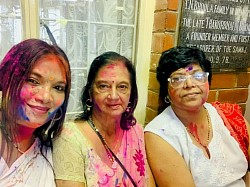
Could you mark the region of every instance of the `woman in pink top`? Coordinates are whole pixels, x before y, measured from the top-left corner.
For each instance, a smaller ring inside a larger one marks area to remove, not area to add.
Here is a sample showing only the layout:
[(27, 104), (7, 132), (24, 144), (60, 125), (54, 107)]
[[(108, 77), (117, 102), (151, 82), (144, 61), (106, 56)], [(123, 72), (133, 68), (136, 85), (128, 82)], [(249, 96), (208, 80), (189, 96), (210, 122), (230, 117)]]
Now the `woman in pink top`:
[(114, 52), (107, 52), (94, 59), (89, 72), (86, 86), (84, 87), (81, 99), (83, 111), (78, 120), (66, 123), (60, 137), (55, 140), (55, 149), (53, 153), (53, 157), (56, 177), (56, 182), (59, 187), (66, 186), (104, 186), (109, 187), (124, 186), (135, 186), (142, 187), (149, 186), (151, 181), (151, 176), (150, 171), (147, 166), (144, 141), (143, 130), (142, 126), (136, 123), (133, 113), (136, 106), (138, 97), (135, 70), (131, 62), (126, 58)]

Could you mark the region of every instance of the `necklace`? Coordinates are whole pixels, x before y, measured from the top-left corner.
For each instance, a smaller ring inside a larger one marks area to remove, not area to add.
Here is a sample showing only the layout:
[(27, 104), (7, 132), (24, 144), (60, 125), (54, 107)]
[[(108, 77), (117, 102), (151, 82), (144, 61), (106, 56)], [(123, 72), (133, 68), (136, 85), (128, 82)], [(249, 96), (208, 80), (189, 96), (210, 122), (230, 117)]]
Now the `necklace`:
[(100, 133), (99, 131), (94, 124), (92, 117), (93, 116), (90, 116), (88, 122), (90, 122), (89, 124), (94, 131), (96, 132), (100, 139), (105, 149), (107, 155), (109, 159), (112, 164), (114, 163), (115, 159), (112, 154), (109, 147), (108, 146), (104, 138)]
[(18, 151), (19, 153), (23, 154), (26, 152), (24, 151), (23, 151), (19, 148), (17, 144), (13, 142), (13, 141), (10, 137), (6, 130), (2, 125), (0, 122), (0, 127), (2, 128), (3, 132), (8, 139), (11, 143)]
[(210, 157), (210, 153), (207, 146), (208, 146), (210, 138), (211, 129), (211, 125), (210, 120), (207, 109), (206, 110), (206, 115), (208, 126), (208, 131), (206, 144), (203, 144), (200, 140), (199, 135), (198, 137), (197, 125), (193, 123), (192, 123), (187, 127), (186, 128), (188, 131), (195, 139), (203, 148), (205, 148), (206, 151), (209, 157)]
[(126, 174), (129, 179), (132, 183), (134, 187), (137, 187), (137, 185), (125, 167), (113, 152), (108, 146), (105, 140), (96, 127), (93, 122), (92, 116), (90, 116), (88, 122), (90, 126), (96, 133), (100, 139), (103, 144), (107, 154), (112, 164), (113, 165), (114, 165), (115, 161), (119, 164), (122, 169)]

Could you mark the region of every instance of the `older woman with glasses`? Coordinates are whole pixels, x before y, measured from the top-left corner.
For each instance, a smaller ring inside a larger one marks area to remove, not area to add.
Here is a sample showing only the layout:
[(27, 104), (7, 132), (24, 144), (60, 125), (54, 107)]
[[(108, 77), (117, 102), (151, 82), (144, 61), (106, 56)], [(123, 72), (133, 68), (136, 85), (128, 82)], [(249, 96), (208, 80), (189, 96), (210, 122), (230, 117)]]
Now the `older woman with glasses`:
[(157, 70), (157, 78), (160, 84), (160, 98), (163, 102), (162, 107), (163, 111), (145, 127), (145, 136), (146, 150), (149, 164), (153, 173), (157, 186), (186, 186), (190, 187), (221, 186), (236, 186), (241, 187), (245, 186), (244, 177), (248, 169), (249, 147), (249, 133), (248, 123), (244, 118), (238, 105), (226, 103), (222, 104), (218, 102), (210, 104), (206, 102), (208, 97), (212, 77), (211, 66), (211, 62), (207, 60), (203, 52), (197, 48), (181, 47), (175, 47), (162, 53)]

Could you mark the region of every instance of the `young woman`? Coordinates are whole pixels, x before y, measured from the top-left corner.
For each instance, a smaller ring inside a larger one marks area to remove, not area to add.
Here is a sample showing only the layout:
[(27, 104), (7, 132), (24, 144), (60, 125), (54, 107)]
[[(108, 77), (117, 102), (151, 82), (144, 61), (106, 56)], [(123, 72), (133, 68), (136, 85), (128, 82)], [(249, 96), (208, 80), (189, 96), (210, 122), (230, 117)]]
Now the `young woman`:
[(56, 136), (61, 129), (65, 116), (71, 84), (70, 65), (65, 53), (57, 46), (50, 45), (41, 40), (35, 39), (28, 39), (12, 47), (6, 55), (0, 65), (0, 89), (2, 92), (2, 99), (0, 115), (0, 154), (1, 158), (0, 163), (0, 186), (51, 186), (55, 186), (52, 164), (51, 147), (52, 149), (52, 138)]

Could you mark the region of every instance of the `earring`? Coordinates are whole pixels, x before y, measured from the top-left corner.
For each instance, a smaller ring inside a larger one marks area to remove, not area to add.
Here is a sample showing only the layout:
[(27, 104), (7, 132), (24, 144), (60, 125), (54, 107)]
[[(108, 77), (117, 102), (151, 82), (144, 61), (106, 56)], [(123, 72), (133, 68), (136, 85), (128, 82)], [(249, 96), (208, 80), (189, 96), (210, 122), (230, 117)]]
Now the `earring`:
[(168, 104), (170, 103), (169, 97), (167, 96), (165, 96), (164, 99), (165, 103)]
[[(62, 115), (62, 110), (60, 106), (59, 110), (60, 108), (60, 113), (59, 117), (55, 118), (57, 114), (57, 113), (54, 115), (49, 125), (45, 131), (44, 134), (47, 140), (48, 132), (53, 126), (55, 122), (61, 119)], [(53, 134), (51, 134), (51, 138), (53, 138)]]
[(91, 99), (87, 99), (86, 101), (87, 111), (90, 111), (93, 106), (92, 100)]

